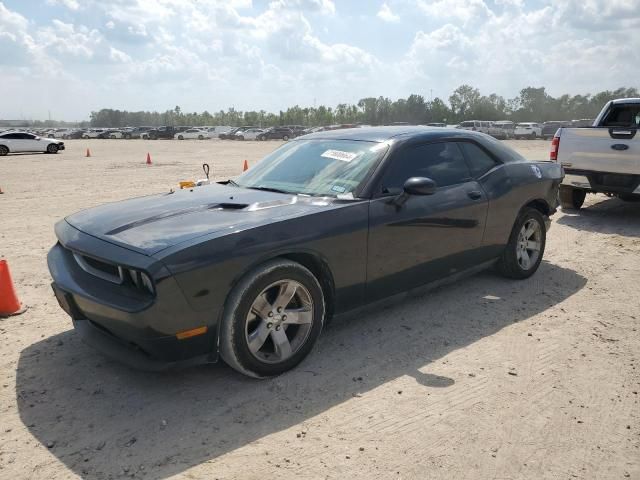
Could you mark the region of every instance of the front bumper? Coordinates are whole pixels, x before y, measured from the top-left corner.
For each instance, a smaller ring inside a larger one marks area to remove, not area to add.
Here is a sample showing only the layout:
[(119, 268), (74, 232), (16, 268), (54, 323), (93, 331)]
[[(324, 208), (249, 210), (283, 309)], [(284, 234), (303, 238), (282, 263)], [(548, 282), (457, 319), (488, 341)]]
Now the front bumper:
[[(217, 361), (216, 319), (211, 317), (208, 312), (197, 312), (191, 308), (178, 285), (163, 267), (156, 267), (154, 276), (156, 292), (155, 296), (143, 294), (94, 276), (82, 269), (74, 258), (72, 250), (58, 243), (50, 251), (47, 258), (50, 272), (54, 281), (52, 285), (57, 299), (63, 309), (72, 318), (74, 326), (85, 342), (108, 356), (135, 368), (147, 370), (161, 370), (176, 366)], [(85, 251), (99, 251), (110, 260), (150, 271), (154, 270), (148, 263), (159, 263), (150, 258), (107, 243), (73, 229), (76, 237), (68, 242), (76, 252), (78, 246), (83, 245)], [(207, 333), (182, 340), (177, 340), (176, 333), (207, 325)]]

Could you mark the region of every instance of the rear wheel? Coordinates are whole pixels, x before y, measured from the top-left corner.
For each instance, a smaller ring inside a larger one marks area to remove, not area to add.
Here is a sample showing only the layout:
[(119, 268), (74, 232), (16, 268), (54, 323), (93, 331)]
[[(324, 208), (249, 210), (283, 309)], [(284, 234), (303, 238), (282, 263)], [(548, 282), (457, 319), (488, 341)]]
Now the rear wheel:
[(530, 137), (533, 141), (534, 140), (538, 137), (537, 136), (536, 132), (532, 132), (530, 135)]
[(52, 154), (56, 154), (58, 151), (59, 150), (58, 145), (54, 144), (49, 144), (47, 147), (47, 153)]
[(298, 263), (283, 259), (277, 259), (266, 263), (249, 274), (234, 288), (227, 299), (220, 334), (220, 354), (227, 364), (245, 375), (261, 378), (279, 375), (295, 367), (309, 354), (322, 330), (325, 312), (324, 297), (319, 282), (310, 271)]
[(587, 192), (585, 190), (579, 189), (564, 185), (560, 185), (559, 194), (560, 204), (563, 210), (579, 210), (582, 206), (584, 202)]
[(526, 279), (536, 272), (542, 259), (546, 243), (546, 229), (544, 217), (541, 212), (533, 208), (525, 207), (521, 212), (515, 223), (507, 245), (497, 264), (498, 271), (506, 277), (516, 279)]
[(9, 152), (9, 151), (8, 147), (4, 146), (5, 145), (0, 145), (0, 156), (6, 156)]
[(198, 140), (203, 140), (204, 137), (201, 135), (199, 135), (198, 138)]
[(287, 141), (289, 140), (289, 136), (287, 135), (283, 135), (282, 139), (283, 141)]
[(181, 135), (179, 135), (178, 138), (180, 140), (184, 140), (184, 137)]

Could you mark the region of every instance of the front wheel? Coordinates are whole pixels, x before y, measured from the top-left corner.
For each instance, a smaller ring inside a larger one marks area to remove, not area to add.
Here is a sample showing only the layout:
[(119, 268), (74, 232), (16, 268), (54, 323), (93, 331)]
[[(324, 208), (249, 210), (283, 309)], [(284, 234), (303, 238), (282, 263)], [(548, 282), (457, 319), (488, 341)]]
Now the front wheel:
[(184, 137), (181, 135), (179, 135), (178, 138), (180, 140), (184, 140)]
[(516, 279), (526, 279), (536, 272), (542, 260), (546, 243), (546, 231), (545, 220), (541, 212), (533, 208), (526, 207), (520, 214), (515, 223), (507, 245), (497, 264), (498, 271), (506, 277)]
[(226, 363), (239, 372), (252, 377), (261, 378), (279, 375), (295, 367), (309, 354), (322, 330), (325, 312), (324, 295), (318, 280), (307, 268), (295, 262), (283, 259), (277, 259), (268, 262), (247, 275), (231, 292), (226, 302), (220, 333), (220, 354)]
[(202, 140), (205, 138), (201, 135), (199, 135), (198, 138), (198, 140)]
[(56, 154), (58, 151), (58, 145), (54, 144), (49, 144), (47, 147), (47, 153), (52, 154)]
[(560, 185), (559, 194), (560, 204), (563, 210), (579, 210), (582, 206), (585, 200), (587, 191), (581, 189), (577, 189), (566, 185)]

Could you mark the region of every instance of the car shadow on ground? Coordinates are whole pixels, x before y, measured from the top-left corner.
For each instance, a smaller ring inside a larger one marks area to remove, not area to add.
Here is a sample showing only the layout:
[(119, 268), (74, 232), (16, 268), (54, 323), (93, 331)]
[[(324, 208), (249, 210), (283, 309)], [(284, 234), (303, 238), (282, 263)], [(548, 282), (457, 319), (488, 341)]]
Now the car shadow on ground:
[(74, 473), (84, 478), (108, 478), (121, 476), (124, 468), (146, 478), (167, 478), (276, 432), (290, 428), (401, 376), (409, 375), (426, 388), (447, 388), (455, 383), (455, 379), (428, 373), (433, 363), (455, 350), (465, 347), (510, 325), (530, 318), (560, 303), (584, 287), (586, 279), (573, 271), (543, 261), (538, 274), (525, 281), (508, 281), (488, 271), (416, 297), (408, 297), (391, 305), (337, 320), (327, 327), (312, 355), (295, 370), (275, 379), (259, 381), (242, 377), (223, 364), (204, 366), (181, 371), (152, 374), (134, 371), (104, 358), (84, 345), (73, 331), (67, 331), (27, 347), (21, 353), (17, 369), (16, 392), (20, 418), (35, 438)]
[[(599, 194), (598, 199), (602, 198), (602, 201), (590, 204), (575, 212), (570, 211), (564, 212), (565, 214), (557, 220), (557, 223), (563, 225), (579, 230), (610, 234), (616, 234), (631, 237), (640, 237), (640, 202), (629, 202), (623, 201), (617, 198), (608, 198)], [(587, 195), (587, 200), (591, 197)]]

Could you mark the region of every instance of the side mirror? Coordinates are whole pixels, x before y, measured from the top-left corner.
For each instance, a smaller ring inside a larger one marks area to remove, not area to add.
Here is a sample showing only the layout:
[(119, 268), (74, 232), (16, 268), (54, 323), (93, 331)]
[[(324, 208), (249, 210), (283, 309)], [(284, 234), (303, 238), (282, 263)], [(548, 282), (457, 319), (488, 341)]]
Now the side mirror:
[(436, 182), (430, 178), (422, 177), (411, 177), (404, 183), (403, 188), (404, 193), (408, 195), (432, 195), (436, 192), (437, 186)]

